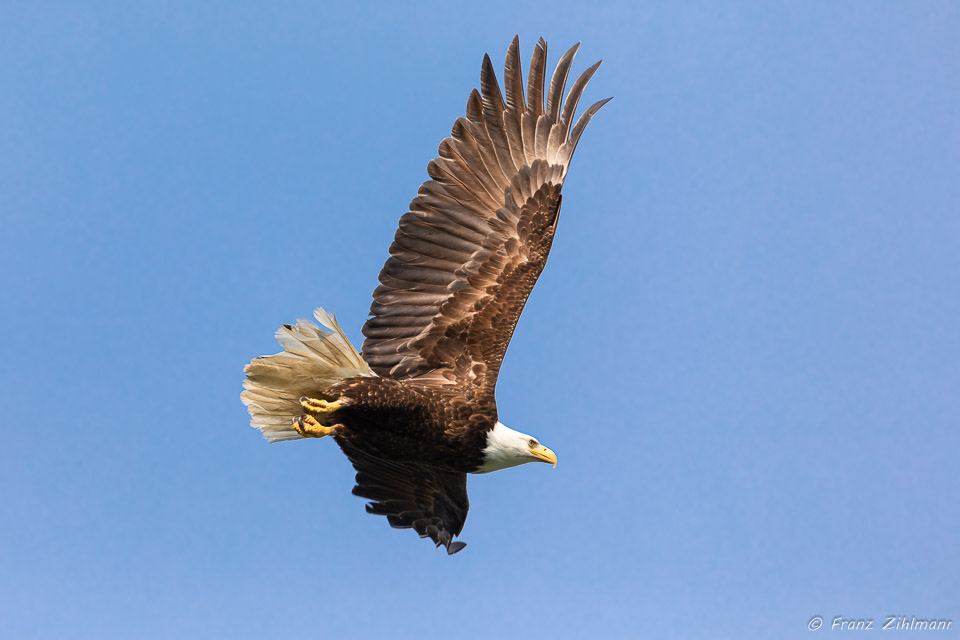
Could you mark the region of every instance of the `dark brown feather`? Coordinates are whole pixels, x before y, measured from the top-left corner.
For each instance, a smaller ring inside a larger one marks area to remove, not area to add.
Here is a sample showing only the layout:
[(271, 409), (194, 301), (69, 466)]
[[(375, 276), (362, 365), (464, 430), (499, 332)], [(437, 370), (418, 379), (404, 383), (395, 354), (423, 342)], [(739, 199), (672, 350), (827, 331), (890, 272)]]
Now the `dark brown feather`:
[(357, 472), (353, 494), (372, 501), (365, 506), (368, 513), (385, 516), (393, 528), (412, 528), (422, 537), (428, 537), (438, 546), (444, 546), (450, 555), (465, 547), (465, 543), (452, 540), (462, 531), (469, 507), (466, 485), (466, 474), (446, 471), (419, 465), (402, 464), (376, 457), (352, 445), (349, 441), (338, 438), (338, 442)]

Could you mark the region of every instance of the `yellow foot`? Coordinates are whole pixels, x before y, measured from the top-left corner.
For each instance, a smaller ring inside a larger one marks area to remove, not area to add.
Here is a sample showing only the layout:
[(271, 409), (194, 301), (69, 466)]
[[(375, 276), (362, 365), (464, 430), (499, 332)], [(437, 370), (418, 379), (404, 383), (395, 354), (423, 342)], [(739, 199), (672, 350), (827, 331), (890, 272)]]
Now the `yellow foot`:
[(307, 415), (295, 418), (293, 422), (293, 426), (296, 432), (304, 437), (313, 437), (320, 438), (325, 436), (334, 434), (337, 429), (337, 425), (329, 427), (324, 426), (317, 421), (314, 417)]
[(340, 401), (330, 402), (325, 400), (306, 397), (300, 397), (300, 404), (305, 411), (319, 417), (324, 417), (331, 414), (341, 408), (342, 404)]

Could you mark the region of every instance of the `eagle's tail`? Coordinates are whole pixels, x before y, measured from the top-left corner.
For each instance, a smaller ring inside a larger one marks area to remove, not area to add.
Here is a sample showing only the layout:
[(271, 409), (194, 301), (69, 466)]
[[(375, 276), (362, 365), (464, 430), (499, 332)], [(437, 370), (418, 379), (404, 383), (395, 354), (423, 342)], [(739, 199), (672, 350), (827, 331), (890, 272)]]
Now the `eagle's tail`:
[(323, 330), (308, 320), (300, 319), (296, 325), (285, 325), (277, 331), (276, 338), (285, 351), (276, 354), (254, 358), (245, 368), (246, 378), (241, 396), (251, 415), (251, 425), (261, 430), (265, 438), (273, 442), (301, 438), (292, 425), (294, 418), (303, 414), (299, 399), (304, 396), (314, 396), (343, 379), (358, 375), (371, 376), (375, 375), (347, 338), (333, 316), (318, 307), (313, 315), (328, 330)]

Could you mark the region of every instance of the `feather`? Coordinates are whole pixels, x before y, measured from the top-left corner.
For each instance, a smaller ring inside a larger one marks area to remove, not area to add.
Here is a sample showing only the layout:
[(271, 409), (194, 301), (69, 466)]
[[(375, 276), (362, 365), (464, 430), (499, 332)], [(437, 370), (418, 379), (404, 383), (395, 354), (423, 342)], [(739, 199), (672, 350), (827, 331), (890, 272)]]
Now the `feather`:
[(297, 439), (301, 437), (292, 427), (294, 418), (304, 413), (298, 399), (304, 395), (315, 394), (347, 377), (375, 375), (350, 343), (333, 316), (319, 308), (314, 311), (315, 319), (330, 330), (324, 331), (308, 320), (300, 320), (297, 325), (286, 325), (277, 330), (277, 340), (285, 350), (274, 355), (255, 358), (245, 368), (246, 378), (241, 398), (251, 415), (251, 425), (261, 431), (265, 438), (273, 442)]
[(543, 92), (546, 70), (547, 43), (541, 37), (532, 54), (530, 71), (528, 79), (527, 104), (528, 109), (536, 116), (544, 115), (543, 96)]
[(413, 528), (420, 536), (432, 539), (437, 546), (444, 546), (449, 554), (456, 553), (466, 545), (452, 540), (462, 531), (469, 505), (466, 488), (466, 474), (449, 472), (408, 464), (402, 464), (376, 457), (360, 449), (347, 440), (337, 436), (337, 441), (357, 472), (353, 494), (371, 500), (365, 507), (368, 513), (385, 516), (392, 527), (403, 529)]
[(484, 119), (487, 131), (493, 144), (493, 149), (504, 177), (512, 175), (516, 170), (509, 148), (504, 130), (503, 120), (505, 108), (497, 79), (488, 55), (485, 55), (481, 72), (481, 91), (483, 98), (483, 107)]
[(526, 106), (524, 100), (522, 79), (521, 62), (519, 52), (519, 37), (515, 36), (508, 48), (505, 63), (505, 73), (504, 71), (507, 104), (510, 109), (521, 111), (525, 110)]
[(581, 115), (574, 127), (568, 143), (570, 148), (566, 151), (565, 161), (568, 165), (581, 136), (586, 126), (598, 110), (614, 98), (610, 97), (593, 104)]
[(547, 99), (546, 112), (552, 124), (559, 122), (562, 95), (564, 90), (570, 67), (581, 43), (578, 42), (564, 53), (559, 62), (553, 75)]
[(565, 101), (561, 117), (562, 129), (562, 137), (565, 141), (568, 136), (573, 116), (583, 91), (587, 84), (601, 64), (602, 60), (595, 63), (581, 74), (577, 79), (569, 92)]

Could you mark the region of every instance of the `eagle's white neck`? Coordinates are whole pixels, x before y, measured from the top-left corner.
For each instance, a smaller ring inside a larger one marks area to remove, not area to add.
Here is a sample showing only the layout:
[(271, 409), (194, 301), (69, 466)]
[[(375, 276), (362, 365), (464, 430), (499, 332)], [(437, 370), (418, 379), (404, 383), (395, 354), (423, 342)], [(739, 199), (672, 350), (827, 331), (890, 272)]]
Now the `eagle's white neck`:
[(487, 473), (519, 465), (533, 461), (529, 453), (529, 447), (528, 442), (532, 439), (529, 435), (513, 430), (498, 421), (493, 429), (487, 433), (487, 445), (483, 451), (483, 464), (473, 473)]

